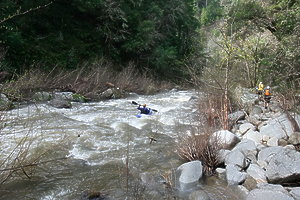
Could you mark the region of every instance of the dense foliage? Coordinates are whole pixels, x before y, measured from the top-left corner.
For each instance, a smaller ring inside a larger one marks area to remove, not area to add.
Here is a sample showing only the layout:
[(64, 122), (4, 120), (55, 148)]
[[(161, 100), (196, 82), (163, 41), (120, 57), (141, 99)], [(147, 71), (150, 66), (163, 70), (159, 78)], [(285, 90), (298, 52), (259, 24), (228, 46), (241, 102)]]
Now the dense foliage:
[(90, 61), (96, 58), (104, 57), (115, 62), (117, 66), (124, 66), (129, 62), (134, 62), (141, 69), (150, 69), (158, 74), (170, 76), (177, 74), (181, 71), (182, 62), (193, 53), (193, 48), (198, 22), (195, 16), (197, 8), (194, 0), (160, 0), (156, 1), (144, 0), (129, 1), (103, 0), (57, 0), (52, 2), (48, 0), (28, 1), (1, 0), (0, 5), (0, 21), (14, 15), (16, 16), (2, 22), (0, 32), (1, 51), (6, 53), (4, 62), (2, 62), (1, 70), (16, 70), (20, 72), (37, 65), (46, 68), (52, 68), (54, 64), (64, 68), (75, 68), (84, 61)]
[[(121, 69), (130, 63), (135, 65), (140, 70), (147, 70), (153, 72), (162, 77), (181, 77), (186, 67), (191, 65), (199, 70), (202, 75), (205, 68), (209, 68), (211, 74), (214, 67), (216, 71), (215, 76), (221, 76), (225, 61), (230, 68), (231, 80), (252, 88), (260, 80), (271, 84), (288, 83), (288, 85), (299, 85), (299, 73), (300, 52), (299, 48), (300, 24), (300, 3), (296, 0), (270, 0), (266, 1), (244, 0), (159, 0), (155, 1), (145, 0), (128, 1), (122, 0), (56, 0), (52, 2), (48, 0), (29, 1), (1, 0), (0, 5), (0, 58), (1, 70), (22, 72), (29, 68), (38, 67), (51, 69), (54, 65), (64, 69), (75, 69), (84, 62), (100, 58), (104, 58), (113, 62), (115, 69)], [(222, 77), (215, 77), (216, 81)]]

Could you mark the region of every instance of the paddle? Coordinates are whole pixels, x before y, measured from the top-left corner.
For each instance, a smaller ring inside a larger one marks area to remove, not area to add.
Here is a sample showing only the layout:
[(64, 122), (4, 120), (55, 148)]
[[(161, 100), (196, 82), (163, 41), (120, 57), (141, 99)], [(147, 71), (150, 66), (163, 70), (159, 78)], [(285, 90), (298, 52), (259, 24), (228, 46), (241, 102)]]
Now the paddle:
[[(142, 105), (134, 101), (132, 101), (132, 104), (137, 105)], [(158, 110), (150, 108), (148, 108), (155, 112), (158, 112)]]

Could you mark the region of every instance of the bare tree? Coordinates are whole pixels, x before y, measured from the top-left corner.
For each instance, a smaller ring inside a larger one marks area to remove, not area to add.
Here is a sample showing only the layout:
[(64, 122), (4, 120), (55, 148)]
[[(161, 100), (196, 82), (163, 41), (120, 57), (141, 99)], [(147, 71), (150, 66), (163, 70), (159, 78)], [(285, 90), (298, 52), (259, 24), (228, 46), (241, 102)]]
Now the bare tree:
[(24, 11), (21, 11), (21, 7), (15, 11), (15, 12), (10, 15), (7, 15), (9, 16), (2, 18), (4, 19), (0, 19), (0, 24), (4, 23), (5, 22), (18, 16), (24, 15), (37, 10), (45, 8), (52, 4), (55, 1), (52, 1), (44, 5), (42, 5), (32, 8), (29, 9)]

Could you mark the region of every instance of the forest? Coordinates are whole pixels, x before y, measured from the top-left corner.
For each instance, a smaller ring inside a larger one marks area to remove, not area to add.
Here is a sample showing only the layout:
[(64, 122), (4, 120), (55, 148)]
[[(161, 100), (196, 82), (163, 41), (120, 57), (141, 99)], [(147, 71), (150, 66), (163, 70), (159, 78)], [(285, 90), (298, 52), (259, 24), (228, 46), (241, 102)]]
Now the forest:
[(265, 1), (243, 0), (169, 0), (165, 1), (131, 0), (127, 1), (105, 0), (45, 0), (31, 1), (1, 0), (0, 5), (0, 71), (21, 74), (31, 69), (53, 70), (54, 66), (56, 70), (73, 70), (79, 68), (85, 63), (92, 63), (100, 59), (104, 59), (112, 63), (110, 70), (120, 71), (130, 64), (135, 66), (136, 70), (141, 72), (146, 71), (158, 78), (165, 80), (181, 80), (191, 76), (196, 77), (198, 82), (208, 77), (210, 84), (220, 85), (219, 81), (225, 78), (217, 77), (225, 73), (214, 73), (228, 70), (229, 80), (247, 87), (254, 87), (260, 81), (279, 86), (284, 90), (299, 86), (300, 43), (299, 45), (300, 23), (299, 1), (293, 0), (271, 0)]

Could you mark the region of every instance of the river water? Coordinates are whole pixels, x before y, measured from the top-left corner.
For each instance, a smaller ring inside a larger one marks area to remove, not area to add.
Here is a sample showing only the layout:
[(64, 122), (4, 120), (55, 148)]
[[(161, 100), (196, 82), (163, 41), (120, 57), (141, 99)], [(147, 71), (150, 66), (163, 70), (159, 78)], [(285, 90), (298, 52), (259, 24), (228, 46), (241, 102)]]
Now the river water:
[[(189, 132), (193, 126), (199, 123), (195, 115), (196, 111), (195, 101), (189, 100), (196, 95), (195, 91), (183, 91), (173, 90), (154, 95), (144, 96), (132, 94), (127, 98), (123, 99), (84, 103), (72, 103), (72, 109), (57, 109), (45, 104), (33, 104), (21, 106), (4, 114), (0, 138), (1, 149), (0, 153), (1, 169), (13, 167), (21, 164), (30, 166), (17, 171), (10, 176), (5, 170), (1, 172), (1, 181), (9, 177), (0, 187), (0, 199), (15, 200), (21, 199), (52, 200), (64, 200), (79, 199), (88, 191), (100, 192), (113, 199), (188, 199), (188, 195), (193, 191), (179, 192), (175, 170), (182, 162), (175, 153), (175, 141), (177, 136)], [(199, 184), (199, 188), (205, 190), (212, 199), (240, 199), (235, 190), (229, 187), (222, 180), (211, 178)], [(149, 107), (160, 111), (153, 115), (137, 118), (138, 111), (131, 102), (146, 103)], [(172, 187), (165, 187), (164, 182), (171, 183)], [(157, 141), (152, 141), (148, 138), (153, 138)], [(18, 164), (9, 165), (14, 162)]]

